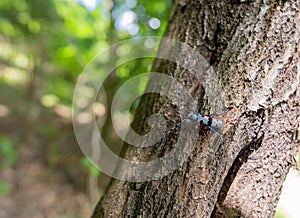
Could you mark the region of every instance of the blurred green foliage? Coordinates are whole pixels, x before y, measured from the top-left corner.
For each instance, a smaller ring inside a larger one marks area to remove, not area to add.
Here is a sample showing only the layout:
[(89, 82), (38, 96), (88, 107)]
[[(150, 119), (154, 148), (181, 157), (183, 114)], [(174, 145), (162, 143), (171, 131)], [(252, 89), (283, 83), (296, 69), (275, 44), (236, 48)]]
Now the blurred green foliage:
[(287, 218), (287, 217), (284, 213), (284, 212), (279, 209), (277, 209), (275, 214), (274, 218)]
[[(77, 78), (90, 60), (113, 43), (133, 37), (154, 35), (158, 36), (162, 35), (165, 29), (169, 9), (172, 1), (153, 1), (149, 2), (141, 1), (95, 1), (95, 8), (88, 7), (87, 1), (53, 1), (47, 0), (43, 1), (33, 0), (29, 1), (19, 0), (13, 1), (3, 0), (0, 4), (0, 51), (0, 62), (3, 69), (0, 75), (0, 83), (6, 84), (22, 91), (32, 82), (38, 83), (38, 100), (44, 107), (52, 107), (61, 104), (69, 108), (71, 107), (73, 89)], [(150, 61), (142, 64), (133, 62), (121, 67), (116, 73), (119, 85), (127, 79), (135, 74), (149, 71)], [(160, 22), (159, 28), (155, 29), (151, 28), (150, 23), (151, 18)], [(113, 5), (112, 10), (109, 5)]]
[[(166, 28), (171, 0), (162, 1), (156, 0), (152, 1), (130, 0), (41, 0), (0, 0), (0, 120), (0, 135), (0, 153), (1, 157), (0, 168), (14, 164), (17, 159), (17, 147), (13, 146), (12, 141), (16, 141), (16, 145), (20, 144), (30, 146), (28, 142), (34, 138), (40, 146), (46, 146), (42, 149), (49, 157), (45, 158), (52, 167), (57, 162), (61, 162), (61, 158), (54, 155), (66, 154), (60, 151), (61, 146), (79, 146), (68, 140), (67, 144), (62, 138), (68, 137), (67, 132), (73, 132), (71, 124), (71, 110), (74, 87), (78, 78), (88, 63), (98, 54), (117, 42), (139, 36), (162, 36)], [(112, 97), (119, 86), (132, 76), (140, 73), (149, 72), (153, 59), (147, 58), (141, 60), (131, 61), (115, 69), (115, 79), (106, 81), (108, 99)], [(86, 158), (82, 158), (82, 165), (91, 173), (96, 174)], [(0, 193), (9, 190), (9, 184), (0, 181)], [(143, 81), (135, 87), (142, 92), (146, 85), (147, 81)], [(110, 133), (108, 124), (106, 132)], [(58, 148), (51, 149), (52, 145)], [(136, 101), (132, 107), (136, 107)]]
[(5, 167), (12, 166), (15, 162), (17, 157), (17, 153), (13, 145), (12, 141), (8, 136), (4, 135), (0, 135), (0, 169), (4, 168)]
[(0, 179), (0, 196), (4, 196), (8, 195), (11, 191), (12, 187), (11, 186), (7, 181)]
[[(17, 152), (13, 145), (13, 143), (11, 139), (6, 135), (0, 135), (0, 170), (3, 170), (4, 168), (13, 166), (15, 164), (17, 157)], [(6, 195), (10, 193), (11, 189), (11, 185), (6, 180), (2, 179), (0, 179), (0, 195)]]
[(99, 170), (92, 165), (90, 161), (87, 157), (85, 157), (81, 159), (81, 163), (87, 170), (87, 171), (93, 175), (99, 175)]

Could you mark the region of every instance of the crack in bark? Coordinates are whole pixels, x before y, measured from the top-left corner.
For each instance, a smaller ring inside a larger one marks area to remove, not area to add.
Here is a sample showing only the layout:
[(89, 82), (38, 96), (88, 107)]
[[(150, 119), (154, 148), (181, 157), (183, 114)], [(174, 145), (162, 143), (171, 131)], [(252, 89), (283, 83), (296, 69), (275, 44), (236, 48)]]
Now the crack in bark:
[[(211, 217), (232, 217), (233, 214), (240, 214), (240, 212), (236, 210), (238, 209), (228, 208), (224, 207), (223, 203), (226, 197), (230, 187), (234, 180), (238, 172), (244, 163), (248, 160), (249, 156), (261, 146), (264, 138), (264, 134), (263, 132), (260, 136), (260, 131), (263, 128), (265, 120), (265, 111), (263, 108), (256, 113), (261, 120), (259, 124), (257, 129), (254, 131), (254, 135), (249, 143), (242, 149), (241, 150), (236, 157), (224, 180), (223, 184), (218, 195), (217, 201), (215, 205), (215, 207), (212, 213)], [(247, 117), (254, 117), (245, 113), (241, 115), (241, 117), (245, 115)]]

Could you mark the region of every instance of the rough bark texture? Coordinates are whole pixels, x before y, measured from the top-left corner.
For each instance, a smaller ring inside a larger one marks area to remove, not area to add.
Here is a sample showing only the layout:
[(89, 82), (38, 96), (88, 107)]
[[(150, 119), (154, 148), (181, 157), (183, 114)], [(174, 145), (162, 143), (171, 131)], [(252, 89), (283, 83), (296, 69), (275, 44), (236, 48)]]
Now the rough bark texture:
[[(207, 217), (273, 217), (281, 191), (282, 184), (290, 167), (294, 164), (294, 156), (299, 148), (299, 142), (297, 138), (299, 125), (300, 73), (299, 59), (300, 5), (299, 0), (284, 1), (260, 0), (194, 1), (176, 0), (174, 4), (165, 36), (186, 43), (201, 53), (211, 64), (218, 76), (219, 82), (218, 87), (222, 87), (222, 99), (217, 101), (214, 81), (204, 81), (206, 89), (198, 91), (200, 101), (208, 100), (207, 108), (220, 108), (231, 105), (237, 108), (228, 112), (224, 118), (227, 123), (223, 131), (223, 142), (213, 152), (207, 148), (210, 144), (207, 136), (199, 136), (198, 143), (187, 161), (181, 168), (157, 181), (138, 183), (113, 180), (105, 195), (95, 209), (93, 217)], [(133, 125), (138, 132), (144, 133), (148, 130), (144, 123), (150, 115), (163, 106), (166, 117), (175, 122), (178, 118), (173, 105), (155, 95), (147, 95), (143, 97)], [(156, 60), (152, 70), (169, 74), (179, 79), (189, 90), (193, 90), (194, 79), (182, 68), (162, 60)], [(124, 154), (127, 159), (135, 158), (148, 159), (149, 151), (129, 147)], [(157, 152), (161, 155), (170, 149), (176, 137), (176, 130), (159, 147)], [(208, 160), (199, 165), (203, 158)]]

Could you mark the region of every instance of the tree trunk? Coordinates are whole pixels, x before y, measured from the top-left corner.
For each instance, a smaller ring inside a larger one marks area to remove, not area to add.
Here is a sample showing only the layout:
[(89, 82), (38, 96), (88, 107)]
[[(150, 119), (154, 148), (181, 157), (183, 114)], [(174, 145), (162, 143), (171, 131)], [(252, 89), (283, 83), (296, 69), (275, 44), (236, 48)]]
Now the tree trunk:
[[(188, 158), (181, 167), (155, 181), (133, 182), (113, 180), (105, 195), (99, 202), (92, 217), (261, 217), (273, 217), (283, 183), (290, 167), (294, 165), (294, 156), (299, 149), (299, 129), (300, 67), (299, 60), (300, 4), (299, 0), (276, 1), (272, 0), (193, 1), (175, 0), (165, 36), (186, 43), (202, 55), (212, 67), (218, 80), (201, 80), (201, 87), (197, 92), (194, 88), (197, 81), (185, 69), (157, 58), (153, 65), (152, 71), (165, 73), (179, 80), (200, 102), (207, 101), (205, 109), (219, 109), (227, 107), (233, 108), (225, 113), (223, 118), (224, 126), (222, 133), (223, 142), (214, 144), (213, 139), (220, 140), (216, 135), (200, 134), (197, 142)], [(171, 127), (178, 119), (176, 108), (170, 101), (163, 100), (157, 94), (143, 96), (132, 127), (141, 134), (147, 132), (146, 120), (161, 107), (165, 117), (175, 122), (167, 124)], [(129, 147), (124, 153), (125, 159), (143, 159), (159, 157), (170, 151), (179, 130), (174, 130), (154, 150)], [(199, 132), (207, 133), (206, 129)]]

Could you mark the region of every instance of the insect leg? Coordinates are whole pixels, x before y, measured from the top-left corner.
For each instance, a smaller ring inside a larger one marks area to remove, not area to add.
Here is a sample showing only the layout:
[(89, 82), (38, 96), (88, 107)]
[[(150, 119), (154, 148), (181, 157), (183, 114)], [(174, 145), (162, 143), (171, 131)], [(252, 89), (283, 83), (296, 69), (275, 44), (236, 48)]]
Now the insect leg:
[(219, 132), (215, 130), (215, 129), (210, 126), (207, 126), (210, 130), (214, 132), (221, 140), (223, 143), (223, 139)]

